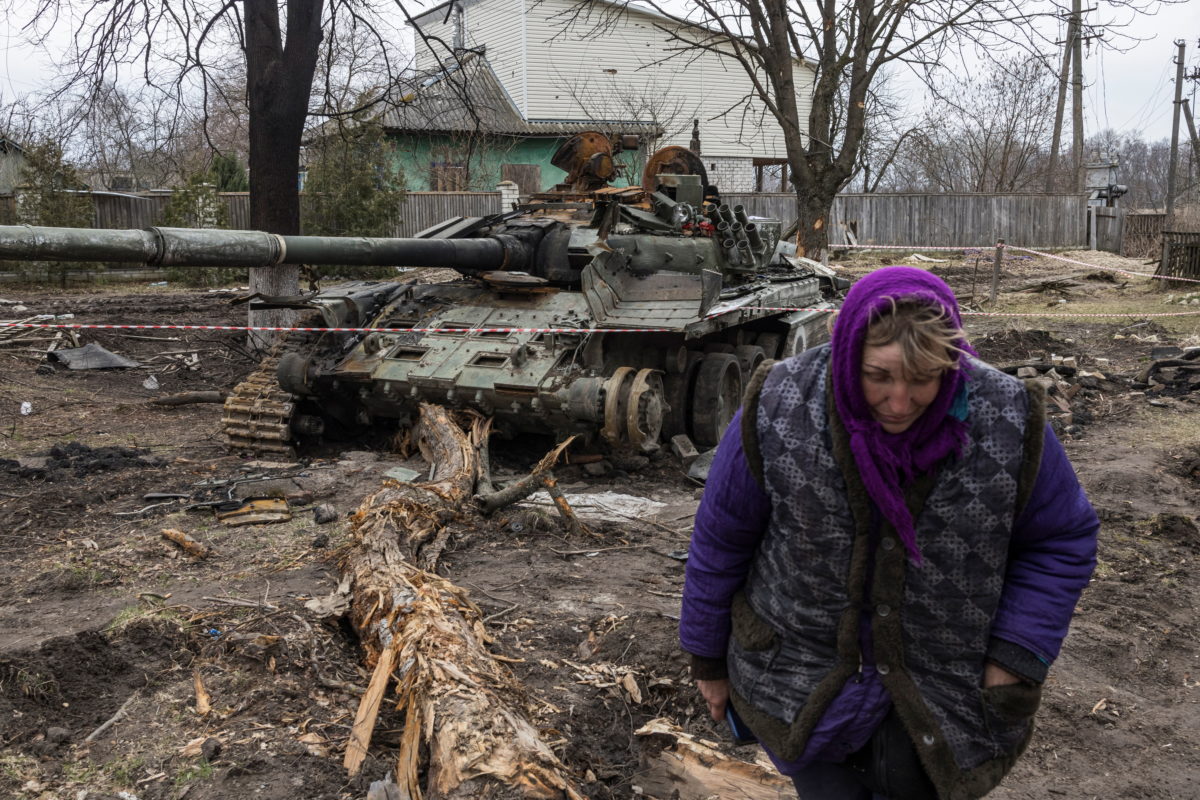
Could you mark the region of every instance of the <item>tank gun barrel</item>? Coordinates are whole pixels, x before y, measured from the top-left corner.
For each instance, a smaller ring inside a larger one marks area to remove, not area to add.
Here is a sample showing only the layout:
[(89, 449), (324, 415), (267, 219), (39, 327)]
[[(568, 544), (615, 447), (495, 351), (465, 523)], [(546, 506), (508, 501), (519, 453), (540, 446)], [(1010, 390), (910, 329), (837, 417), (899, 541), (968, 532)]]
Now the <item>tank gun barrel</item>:
[(531, 257), (522, 242), (505, 236), (453, 239), (286, 236), (262, 232), (157, 227), (139, 230), (111, 230), (25, 226), (0, 226), (0, 260), (127, 262), (153, 266), (204, 267), (268, 267), (286, 263), (295, 264), (410, 267), (431, 266), (450, 267), (468, 274), (499, 269), (522, 269)]

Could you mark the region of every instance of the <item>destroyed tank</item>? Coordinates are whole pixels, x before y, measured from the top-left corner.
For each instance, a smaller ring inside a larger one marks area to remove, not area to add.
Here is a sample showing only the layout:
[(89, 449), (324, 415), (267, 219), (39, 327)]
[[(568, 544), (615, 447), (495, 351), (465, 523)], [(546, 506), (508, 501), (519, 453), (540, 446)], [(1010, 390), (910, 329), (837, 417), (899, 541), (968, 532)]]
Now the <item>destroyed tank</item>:
[(388, 420), (409, 422), (422, 402), (472, 409), (493, 418), (498, 431), (580, 435), (601, 447), (648, 452), (676, 434), (687, 434), (700, 449), (715, 446), (739, 403), (744, 383), (760, 362), (801, 351), (824, 338), (828, 313), (846, 284), (781, 241), (780, 221), (750, 216), (741, 206), (724, 204), (697, 156), (682, 147), (665, 148), (648, 160), (641, 185), (618, 188), (609, 184), (617, 172), (608, 139), (599, 134), (580, 134), (560, 148), (554, 163), (569, 171), (567, 182), (502, 214), (447, 220), (408, 239), (283, 236), (259, 232), (160, 228), (125, 231), (0, 227), (0, 259), (120, 261), (166, 266), (383, 265), (400, 268), (443, 267), (457, 271), (458, 279), (435, 283), (412, 279), (353, 281), (294, 297), (253, 297), (251, 307), (303, 309), (303, 326), (318, 329), (290, 334), (226, 401), (222, 423), (236, 448), (262, 452), (289, 452), (306, 440), (361, 430)]

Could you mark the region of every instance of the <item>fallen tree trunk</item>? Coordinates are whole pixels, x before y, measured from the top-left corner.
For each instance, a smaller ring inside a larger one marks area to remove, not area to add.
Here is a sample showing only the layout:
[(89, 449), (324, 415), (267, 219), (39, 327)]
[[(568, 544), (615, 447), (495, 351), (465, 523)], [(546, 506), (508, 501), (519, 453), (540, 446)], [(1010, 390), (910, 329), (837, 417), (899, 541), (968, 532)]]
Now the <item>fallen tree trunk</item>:
[[(427, 550), (440, 553), (439, 538), (447, 525), (474, 513), (472, 499), (479, 468), (477, 446), (440, 407), (422, 404), (417, 434), (419, 449), (436, 470), (427, 483), (390, 483), (363, 502), (352, 521), (356, 544), (344, 560), (344, 572), (349, 578), (350, 618), (361, 639), (374, 673), (359, 707), (343, 763), (352, 776), (360, 771), (389, 681), (396, 681), (391, 697), (406, 718), (395, 768), (395, 783), (402, 799), (482, 797), (487, 782), (497, 782), (516, 788), (527, 797), (581, 799), (561, 763), (524, 715), (519, 684), (505, 667), (484, 648), (488, 640), (481, 613), (463, 589), (431, 571), (435, 563), (417, 568)], [(486, 436), (486, 426), (475, 424), (473, 434)], [(422, 770), (422, 752), (429, 754)]]
[(165, 406), (175, 406), (198, 403), (223, 403), (226, 398), (225, 393), (217, 391), (194, 391), (175, 394), (149, 400), (149, 404)]

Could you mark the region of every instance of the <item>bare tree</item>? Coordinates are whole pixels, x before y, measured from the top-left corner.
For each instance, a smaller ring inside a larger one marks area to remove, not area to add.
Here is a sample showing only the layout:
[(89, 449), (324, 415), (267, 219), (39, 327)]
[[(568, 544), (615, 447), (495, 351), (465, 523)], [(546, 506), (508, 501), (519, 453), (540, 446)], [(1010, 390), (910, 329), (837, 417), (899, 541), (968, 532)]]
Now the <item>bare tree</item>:
[[(297, 178), (302, 137), (309, 114), (323, 41), (340, 42), (335, 32), (349, 25), (362, 29), (379, 41), (383, 71), (392, 74), (394, 42), (399, 39), (383, 12), (396, 6), (377, 0), (169, 0), (155, 4), (124, 0), (96, 3), (86, 0), (38, 0), (32, 15), (11, 0), (6, 10), (9, 21), (21, 20), (30, 41), (41, 42), (57, 27), (72, 26), (73, 46), (59, 91), (99, 104), (110, 81), (125, 82), (135, 77), (158, 93), (160, 102), (211, 109), (215, 97), (230, 109), (239, 103), (226, 79), (232, 72), (245, 74), (252, 227), (276, 233), (296, 234), (300, 224)], [(298, 292), (298, 267), (251, 270), (251, 288), (265, 294), (286, 294)], [(288, 319), (285, 314), (252, 315), (253, 321), (270, 324)]]
[[(713, 52), (740, 65), (753, 86), (749, 100), (762, 105), (782, 130), (797, 196), (798, 244), (802, 252), (820, 253), (828, 243), (827, 220), (833, 199), (855, 173), (867, 128), (867, 106), (871, 88), (889, 65), (905, 65), (922, 72), (932, 71), (968, 46), (977, 45), (981, 56), (1018, 47), (1035, 56), (1052, 48), (1053, 24), (1040, 25), (1042, 19), (1050, 20), (1059, 10), (1053, 3), (1022, 0), (895, 0), (886, 3), (856, 0), (695, 0), (682, 19), (664, 2), (644, 0), (662, 14), (680, 22), (659, 24), (671, 44), (669, 57), (688, 59), (698, 50)], [(799, 69), (812, 69), (811, 106), (805, 119), (801, 117)], [(1134, 12), (1157, 5), (1151, 0), (1117, 0), (1109, 5)], [(581, 0), (580, 15), (591, 13), (592, 3)]]
[(903, 146), (895, 172), (895, 181), (905, 188), (946, 191), (1009, 192), (1028, 190), (1041, 185), (1051, 133), (1054, 76), (1040, 62), (1016, 58), (993, 66), (984, 76), (955, 78), (936, 88), (934, 101)]

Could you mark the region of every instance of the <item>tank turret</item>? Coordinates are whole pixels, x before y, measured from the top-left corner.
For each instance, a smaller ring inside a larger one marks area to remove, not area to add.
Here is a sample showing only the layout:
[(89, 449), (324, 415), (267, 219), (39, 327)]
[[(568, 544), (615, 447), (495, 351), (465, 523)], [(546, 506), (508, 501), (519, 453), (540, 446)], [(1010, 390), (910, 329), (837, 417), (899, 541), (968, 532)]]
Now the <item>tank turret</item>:
[(737, 407), (746, 378), (763, 359), (786, 357), (818, 342), (842, 285), (810, 262), (797, 261), (780, 241), (780, 221), (751, 215), (740, 205), (725, 203), (704, 174), (700, 160), (684, 148), (667, 148), (649, 159), (640, 186), (605, 186), (619, 172), (600, 134), (581, 135), (565, 145), (555, 163), (567, 169), (570, 181), (510, 211), (485, 217), (449, 219), (410, 238), (284, 236), (260, 232), (157, 228), (126, 231), (0, 226), (0, 260), (102, 261), (178, 267), (265, 267), (287, 264), (454, 268), (460, 280), (434, 284), (408, 280), (356, 281), (293, 297), (255, 298), (252, 304), (313, 310), (326, 328), (363, 328), (356, 332), (294, 333), (226, 402), (224, 423), (232, 444), (267, 451), (290, 450), (305, 439), (358, 432), (365, 427), (412, 417), (420, 400), (474, 409), (494, 417), (499, 430), (585, 435), (615, 448), (654, 449), (666, 437), (686, 432), (701, 448), (715, 445)]

